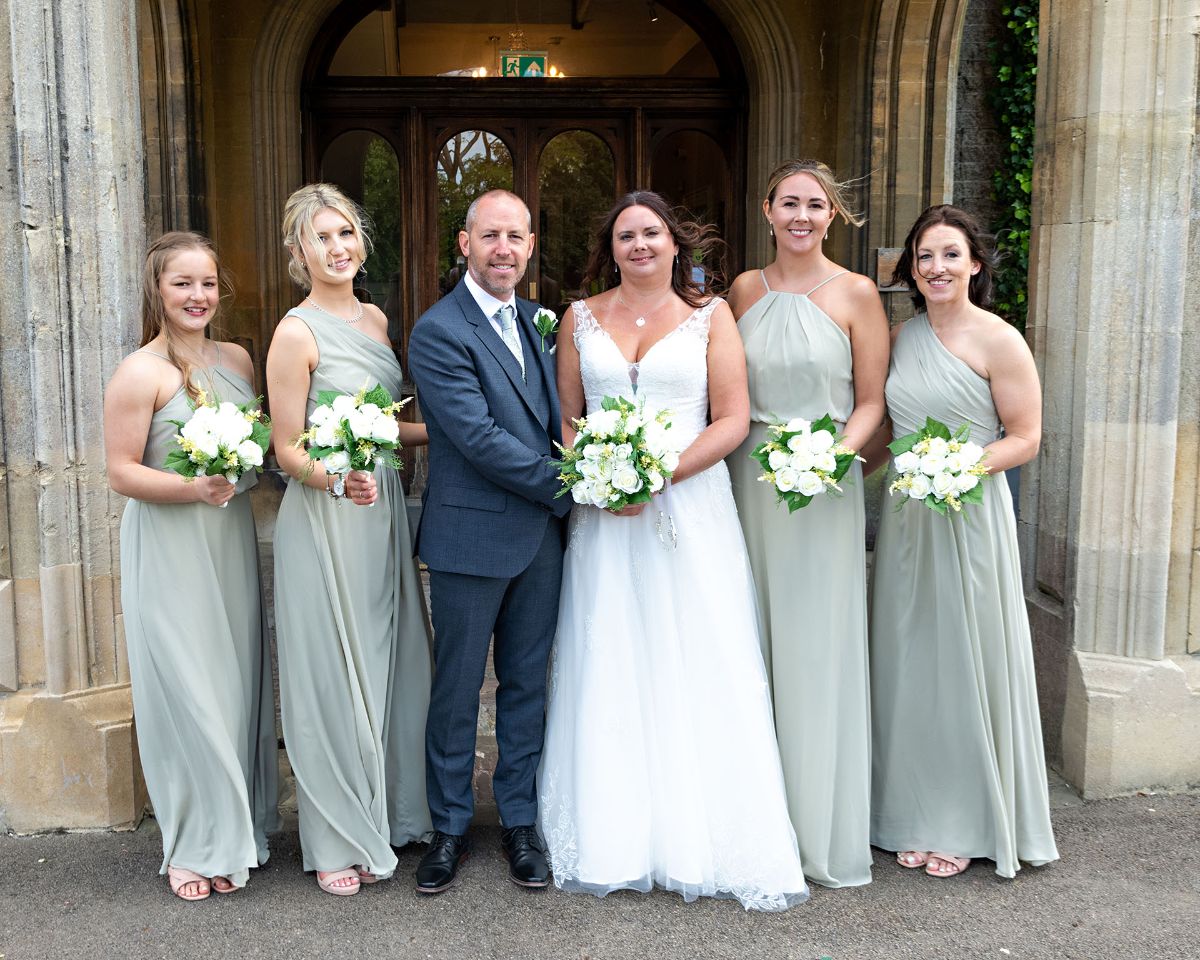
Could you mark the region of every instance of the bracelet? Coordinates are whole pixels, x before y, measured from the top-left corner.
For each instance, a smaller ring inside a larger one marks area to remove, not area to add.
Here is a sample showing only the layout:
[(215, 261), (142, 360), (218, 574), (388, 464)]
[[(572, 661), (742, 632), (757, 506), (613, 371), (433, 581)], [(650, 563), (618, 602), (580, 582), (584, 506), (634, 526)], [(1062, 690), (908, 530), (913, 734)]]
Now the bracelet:
[(326, 472), (325, 479), (325, 485), (326, 491), (330, 498), (335, 500), (339, 500), (345, 497), (345, 481), (342, 475), (336, 475), (336, 479), (332, 479), (335, 475)]

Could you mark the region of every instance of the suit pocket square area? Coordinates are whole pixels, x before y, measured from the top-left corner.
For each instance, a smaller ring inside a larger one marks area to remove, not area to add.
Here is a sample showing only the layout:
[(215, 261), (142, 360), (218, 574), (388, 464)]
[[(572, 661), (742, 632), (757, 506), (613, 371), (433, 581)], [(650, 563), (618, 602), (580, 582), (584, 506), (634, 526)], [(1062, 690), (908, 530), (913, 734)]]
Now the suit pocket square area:
[(492, 512), (502, 512), (506, 509), (507, 497), (503, 492), (493, 490), (481, 490), (463, 486), (448, 485), (442, 490), (440, 501), (443, 505)]

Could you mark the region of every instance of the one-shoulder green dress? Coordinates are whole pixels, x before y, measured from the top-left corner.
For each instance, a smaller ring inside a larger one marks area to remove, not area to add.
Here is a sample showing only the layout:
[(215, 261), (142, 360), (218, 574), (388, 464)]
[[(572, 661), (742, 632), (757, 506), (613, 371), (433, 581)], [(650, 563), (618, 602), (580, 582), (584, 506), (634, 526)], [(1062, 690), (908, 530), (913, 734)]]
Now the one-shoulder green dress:
[[(955, 856), (992, 859), (1000, 876), (1013, 877), (1023, 861), (1037, 866), (1058, 858), (1052, 831), (1029, 626), (1022, 585), (1014, 513), (1009, 489), (1002, 474), (984, 477), (984, 503), (966, 506), (961, 514), (944, 517), (918, 503), (904, 502), (898, 510), (885, 500), (874, 565), (870, 640), (873, 735), (871, 843), (889, 851), (935, 851)], [(931, 416), (954, 430), (967, 423), (972, 441), (985, 446), (1002, 434), (989, 383), (941, 344), (924, 313), (907, 322), (895, 340), (885, 394), (896, 437), (914, 432)]]
[[(397, 862), (393, 849), (432, 832), (426, 797), (424, 733), (431, 679), (431, 645), (423, 593), (413, 555), (400, 476), (394, 469), (383, 465), (375, 469), (379, 500), (366, 508), (290, 480), (278, 513), (275, 535), (275, 608), (283, 728), (288, 756), (296, 779), (304, 870), (329, 872), (358, 865), (379, 877), (391, 876)], [(307, 325), (318, 344), (319, 363), (312, 373), (306, 416), (315, 408), (320, 390), (350, 394), (381, 383), (395, 399), (401, 397), (402, 373), (391, 349), (344, 322), (306, 307), (290, 311)]]
[[(801, 417), (812, 421), (827, 413), (842, 427), (854, 409), (853, 366), (849, 336), (805, 294), (768, 290), (737, 322), (745, 348), (752, 420), (747, 440), (727, 460), (756, 586), (764, 657), (771, 683), (776, 727), (791, 816), (807, 878), (830, 888), (871, 882), (868, 816), (870, 782), (864, 506), (861, 468), (856, 462), (842, 483), (842, 496), (821, 495), (793, 514), (777, 501), (774, 487), (758, 480), (762, 469), (748, 454), (767, 438), (767, 423)], [(821, 284), (837, 281), (838, 273)]]
[[(236, 887), (246, 884), (249, 869), (268, 860), (267, 833), (277, 829), (277, 752), (270, 664), (260, 592), (257, 541), (247, 490), (258, 480), (252, 471), (241, 478), (236, 494), (224, 509), (204, 503), (152, 503), (129, 499), (121, 522), (121, 599), (141, 764), (163, 842), (162, 874), (170, 864), (205, 876), (227, 876)], [(170, 420), (187, 421), (192, 413), (183, 387), (153, 416), (142, 464), (161, 470), (177, 430)], [(244, 403), (254, 398), (251, 384), (219, 364), (193, 374), (195, 383), (218, 400)]]

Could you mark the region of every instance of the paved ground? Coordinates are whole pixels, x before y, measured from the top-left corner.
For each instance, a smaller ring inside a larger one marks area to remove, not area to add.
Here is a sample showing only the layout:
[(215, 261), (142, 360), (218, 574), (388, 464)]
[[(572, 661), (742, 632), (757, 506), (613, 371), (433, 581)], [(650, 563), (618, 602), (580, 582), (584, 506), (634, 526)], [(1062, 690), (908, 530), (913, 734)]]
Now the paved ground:
[(507, 883), (495, 825), (476, 829), (476, 851), (456, 888), (436, 898), (418, 898), (409, 881), (421, 851), (405, 848), (397, 878), (342, 900), (325, 894), (301, 870), (294, 828), (274, 838), (272, 860), (238, 893), (190, 905), (170, 897), (165, 880), (157, 878), (159, 835), (152, 821), (133, 833), (0, 837), (0, 954), (6, 960), (89, 957), (345, 958), (528, 958), (532, 960), (616, 960), (620, 958), (765, 958), (857, 960), (936, 957), (1017, 960), (1044, 958), (1169, 960), (1200, 957), (1200, 795), (1148, 796), (1083, 804), (1060, 788), (1055, 790), (1054, 819), (1062, 861), (1040, 869), (1027, 868), (1014, 882), (996, 878), (985, 861), (955, 880), (936, 880), (893, 866), (889, 857), (877, 851), (874, 883), (866, 887), (832, 891), (815, 888), (811, 901), (783, 915), (748, 914), (732, 901), (683, 902), (672, 894), (615, 894), (603, 900), (551, 891), (533, 894)]

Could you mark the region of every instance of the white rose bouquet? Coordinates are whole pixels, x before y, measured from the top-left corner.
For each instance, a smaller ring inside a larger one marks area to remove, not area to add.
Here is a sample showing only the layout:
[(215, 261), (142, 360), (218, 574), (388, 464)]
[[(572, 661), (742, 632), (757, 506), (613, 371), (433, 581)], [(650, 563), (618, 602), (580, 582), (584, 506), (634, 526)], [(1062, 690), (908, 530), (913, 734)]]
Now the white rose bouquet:
[(964, 424), (952, 434), (947, 425), (928, 417), (922, 429), (894, 440), (887, 446), (895, 456), (894, 465), (897, 476), (888, 489), (891, 494), (902, 493), (945, 516), (949, 510), (960, 512), (964, 504), (983, 502), (983, 487), (979, 481), (989, 472), (983, 462), (987, 454), (982, 447), (968, 440), (970, 425)]
[(768, 425), (768, 438), (750, 453), (750, 457), (761, 465), (764, 472), (758, 479), (774, 486), (778, 502), (786, 503), (790, 513), (807, 506), (818, 494), (842, 491), (839, 483), (856, 459), (861, 460), (853, 450), (842, 443), (843, 437), (837, 435), (835, 421), (827, 414), (814, 421), (794, 418), (786, 422)]
[(261, 473), (264, 456), (270, 441), (270, 420), (261, 413), (261, 397), (240, 406), (229, 401), (210, 403), (206, 394), (201, 391), (188, 420), (170, 420), (179, 430), (165, 459), (164, 468), (177, 473), (190, 480), (198, 476), (223, 475), (229, 483), (236, 484), (243, 475), (251, 470)]
[(600, 411), (574, 421), (578, 432), (571, 448), (558, 445), (563, 459), (555, 461), (563, 487), (556, 496), (570, 492), (575, 502), (616, 511), (629, 505), (647, 502), (664, 487), (678, 465), (680, 451), (672, 439), (670, 414), (667, 410), (648, 415), (643, 405), (624, 398), (605, 396)]
[(369, 390), (366, 384), (353, 396), (332, 391), (321, 391), (318, 395), (318, 405), (309, 417), (310, 426), (292, 442), (297, 449), (307, 447), (307, 455), (312, 463), (320, 461), (327, 473), (336, 477), (331, 493), (338, 498), (344, 494), (344, 477), (352, 470), (371, 472), (380, 463), (400, 470), (401, 464), (396, 452), (400, 449), (399, 430), (396, 414), (409, 400), (394, 401), (388, 391), (380, 384)]

